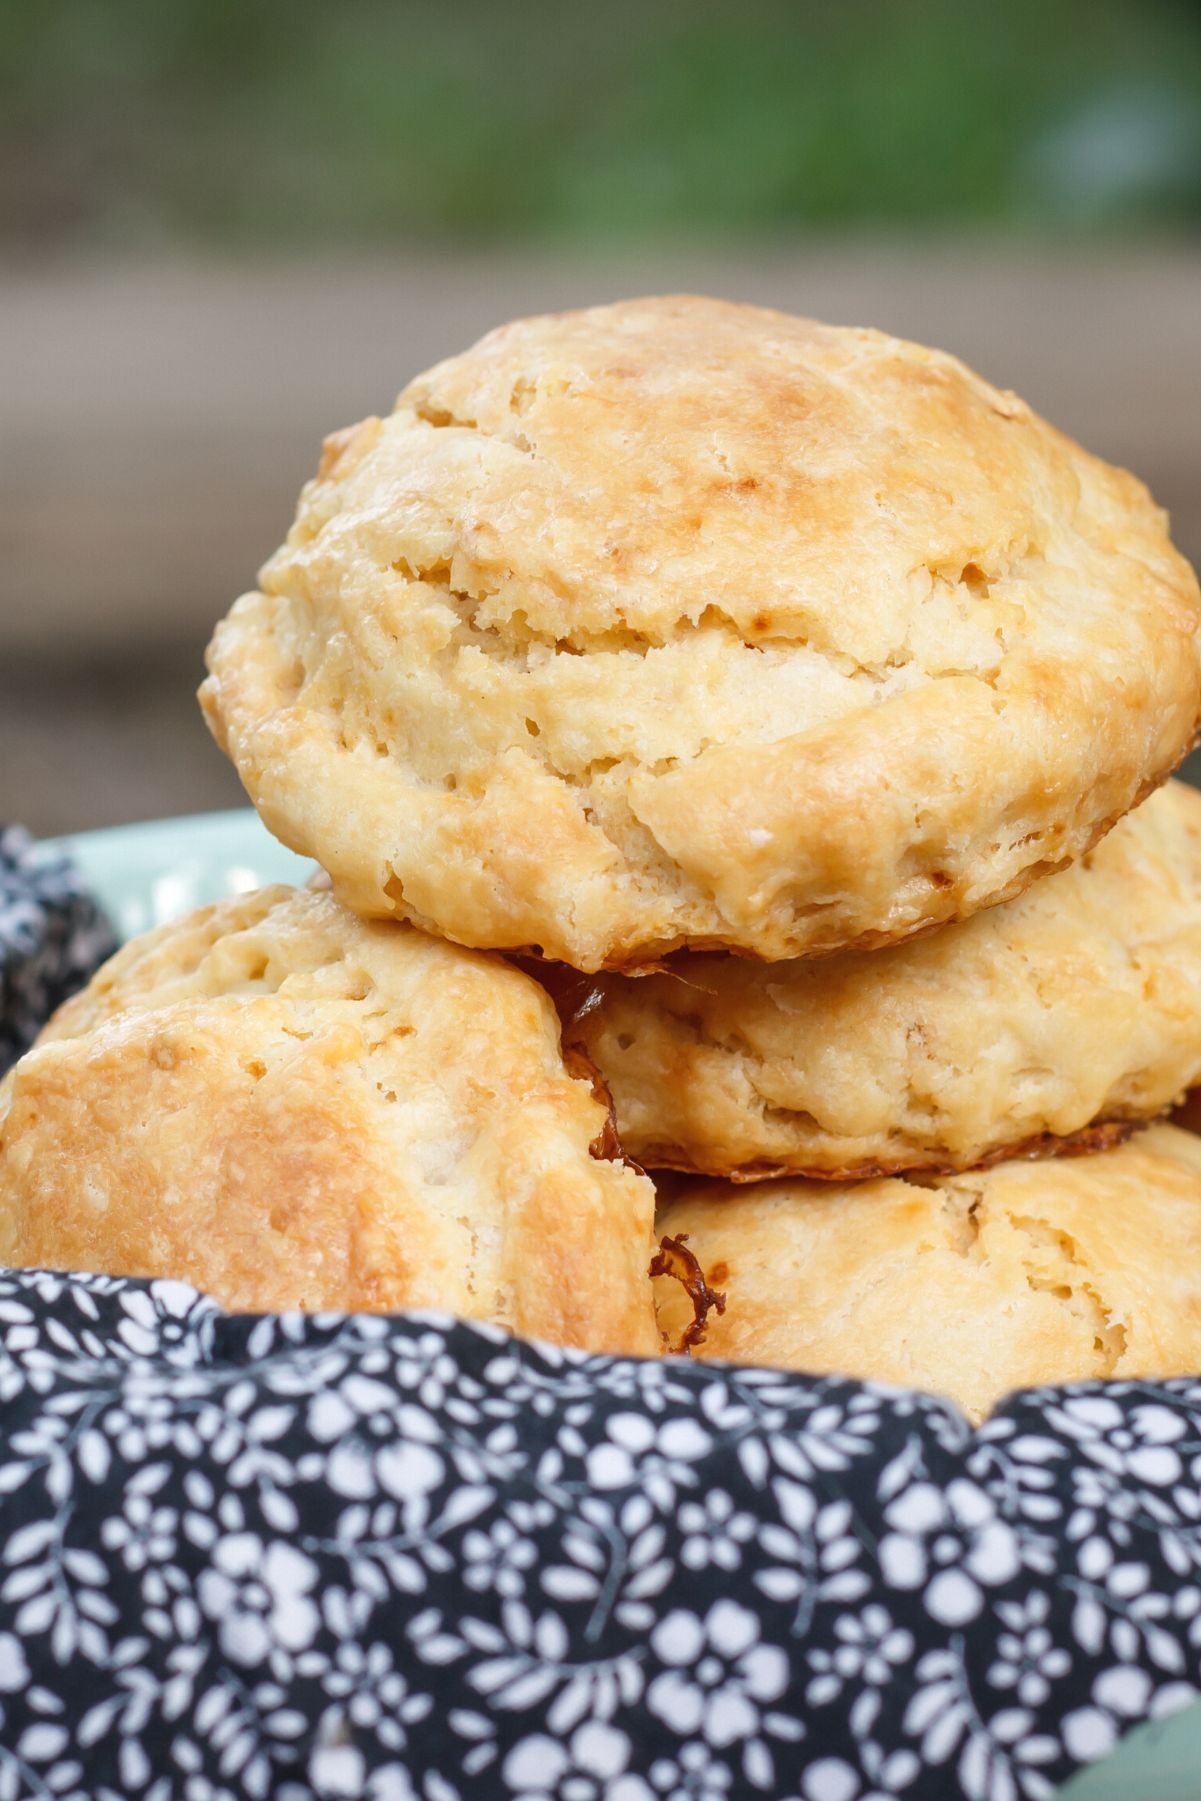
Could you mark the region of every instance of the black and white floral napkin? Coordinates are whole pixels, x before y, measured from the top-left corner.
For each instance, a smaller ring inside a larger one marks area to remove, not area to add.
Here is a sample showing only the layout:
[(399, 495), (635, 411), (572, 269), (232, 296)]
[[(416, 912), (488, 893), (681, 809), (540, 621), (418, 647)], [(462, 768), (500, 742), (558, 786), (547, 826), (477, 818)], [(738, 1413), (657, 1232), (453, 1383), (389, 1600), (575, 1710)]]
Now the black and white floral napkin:
[(43, 862), (35, 858), (32, 840), (22, 828), (0, 826), (0, 1075), (30, 1043), (53, 1009), (83, 984), (117, 945), (110, 924), (67, 859)]
[(669, 1360), (626, 1360), (553, 1350), (439, 1316), (228, 1318), (183, 1285), (31, 1273), (0, 1277), (0, 1797), (53, 1796), (65, 1801), (336, 1797), (436, 1801), (495, 1795), (582, 1801), (720, 1801), (755, 1795), (838, 1801), (897, 1796), (1048, 1797), (1071, 1771), (1111, 1749), (1132, 1722), (1185, 1706), (1201, 1687), (1201, 1383), (1091, 1385), (1018, 1397), (975, 1432), (949, 1403), (869, 1385)]
[[(0, 1801), (303, 1801), (309, 1797), (404, 1801), (729, 1801), (759, 1796), (808, 1801), (1046, 1800), (1073, 1771), (1109, 1752), (1134, 1723), (1175, 1712), (1201, 1694), (1201, 1382), (1090, 1384), (1018, 1395), (975, 1431), (949, 1402), (871, 1385), (691, 1362), (618, 1359), (550, 1349), (438, 1316), (232, 1318), (180, 1283), (0, 1273)], [(19, 1019), (0, 1019), (10, 1045), (28, 1034), (30, 984), (16, 979)], [(75, 976), (42, 965), (44, 993)]]

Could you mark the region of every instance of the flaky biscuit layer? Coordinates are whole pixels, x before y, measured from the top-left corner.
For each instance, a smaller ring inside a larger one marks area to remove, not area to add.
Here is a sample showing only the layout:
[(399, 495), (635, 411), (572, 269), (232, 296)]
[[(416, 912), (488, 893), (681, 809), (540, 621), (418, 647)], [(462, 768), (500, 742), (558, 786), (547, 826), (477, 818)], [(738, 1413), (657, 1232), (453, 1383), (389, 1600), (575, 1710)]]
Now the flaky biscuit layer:
[(594, 1060), (611, 1090), (623, 1143), (642, 1163), (747, 1179), (788, 1172), (844, 1179), (911, 1169), (964, 1169), (1025, 1145), (1045, 1150), (1094, 1124), (1152, 1118), (1201, 1080), (1201, 794), (1173, 781), (1126, 818), (1084, 859), (1004, 905), (902, 946), (771, 965), (716, 955), (679, 954), (663, 973), (578, 980), (568, 1000), (567, 1036)]

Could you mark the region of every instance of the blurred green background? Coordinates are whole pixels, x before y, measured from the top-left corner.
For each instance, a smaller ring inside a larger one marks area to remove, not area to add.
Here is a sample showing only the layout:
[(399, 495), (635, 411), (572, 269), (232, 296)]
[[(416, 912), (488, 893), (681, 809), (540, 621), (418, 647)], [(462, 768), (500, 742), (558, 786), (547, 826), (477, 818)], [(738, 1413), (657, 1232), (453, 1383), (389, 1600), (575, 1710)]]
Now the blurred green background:
[(667, 234), (747, 238), (807, 228), (983, 226), (1038, 233), (1195, 226), (1201, 219), (1201, 8), (1187, 0), (1011, 0), (989, 6), (945, 0), (617, 0), (586, 6), (563, 0), (358, 0), (321, 6), (277, 0), (6, 0), (1, 50), (0, 228), (11, 242), (255, 247), (527, 236), (572, 244)]
[(954, 350), (1101, 453), (1138, 470), (1170, 509), (1181, 547), (1201, 559), (1201, 6), (1181, 0), (606, 0), (594, 4), (469, 0), (0, 0), (0, 814), (48, 832), (235, 803), (240, 790), (201, 726), (192, 697), (209, 629), (282, 536), (323, 432), (389, 403), (408, 376), (508, 316), (643, 292), (695, 289), (892, 330)]

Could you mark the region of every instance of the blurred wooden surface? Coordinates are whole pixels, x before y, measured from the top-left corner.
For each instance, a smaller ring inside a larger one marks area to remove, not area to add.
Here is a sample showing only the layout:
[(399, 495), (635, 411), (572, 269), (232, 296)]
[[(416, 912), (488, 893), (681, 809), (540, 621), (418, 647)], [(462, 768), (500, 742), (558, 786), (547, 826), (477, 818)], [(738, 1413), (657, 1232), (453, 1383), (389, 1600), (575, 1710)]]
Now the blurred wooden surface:
[(1056, 256), (993, 246), (978, 251), (850, 245), (788, 252), (654, 254), (591, 261), (486, 255), (292, 266), (73, 266), (0, 273), (0, 814), (46, 832), (233, 803), (240, 791), (203, 730), (191, 699), (209, 629), (281, 536), (325, 430), (388, 405), (406, 377), (508, 316), (637, 292), (693, 289), (760, 301), (834, 320), (874, 324), (954, 350), (998, 383), (1011, 386), (1089, 447), (1138, 471), (1172, 513), (1180, 546), (1201, 562), (1201, 253), (1122, 249)]

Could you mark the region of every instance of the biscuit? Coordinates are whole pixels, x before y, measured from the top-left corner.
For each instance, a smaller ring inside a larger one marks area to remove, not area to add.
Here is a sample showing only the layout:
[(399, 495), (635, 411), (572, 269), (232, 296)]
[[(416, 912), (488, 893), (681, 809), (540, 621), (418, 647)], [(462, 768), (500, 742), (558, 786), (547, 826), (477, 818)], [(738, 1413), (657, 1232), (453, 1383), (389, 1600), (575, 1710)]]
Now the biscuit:
[(201, 704), (270, 830), (328, 868), (341, 899), (362, 915), (398, 915), (465, 945), (534, 949), (584, 970), (641, 964), (677, 947), (726, 948), (773, 960), (883, 944), (1007, 898), (1080, 854), (1172, 769), (1192, 741), (1199, 700), (1198, 585), (1142, 484), (1085, 452), (952, 357), (867, 330), (832, 328), (767, 310), (688, 297), (638, 301), (511, 324), (411, 383), (390, 414), (332, 438), (286, 542), (214, 635)]
[(539, 986), (498, 959), (446, 945), (403, 925), (360, 923), (327, 894), (276, 887), (213, 906), (128, 944), (55, 1018), (0, 1088), (0, 1263), (186, 1279), (233, 1310), (441, 1308), (555, 1342), (603, 1351), (659, 1354), (650, 1281), (654, 1192), (634, 1170), (589, 1153), (607, 1137), (607, 1109), (588, 1083), (566, 1073), (553, 1008)]
[[(725, 1313), (710, 1313), (700, 1356), (888, 1382), (949, 1394), (977, 1421), (1010, 1389), (1093, 1378), (1164, 1378), (1201, 1369), (1201, 1141), (1173, 1127), (1157, 1124), (1124, 1146), (1075, 1159), (1006, 1162), (987, 1171), (931, 1180), (881, 1179), (847, 1187), (788, 1180), (738, 1187), (710, 1183), (685, 1190), (660, 1212), (659, 1231), (674, 1238), (684, 1233), (711, 1286), (725, 1294)], [(674, 1339), (692, 1318), (692, 1304), (675, 1279), (657, 1279), (661, 1324)]]
[(1100, 1122), (1139, 1121), (1164, 1111), (1201, 1077), (1201, 793), (1172, 781), (1126, 818), (1082, 860), (1006, 904), (917, 940), (878, 951), (770, 964), (716, 955), (679, 954), (661, 974), (575, 978), (566, 1033), (598, 1066), (612, 1094), (622, 1143), (641, 1163), (739, 1179), (790, 1173), (847, 1179), (912, 1169), (963, 1169), (1024, 1147), (1049, 1149)]

